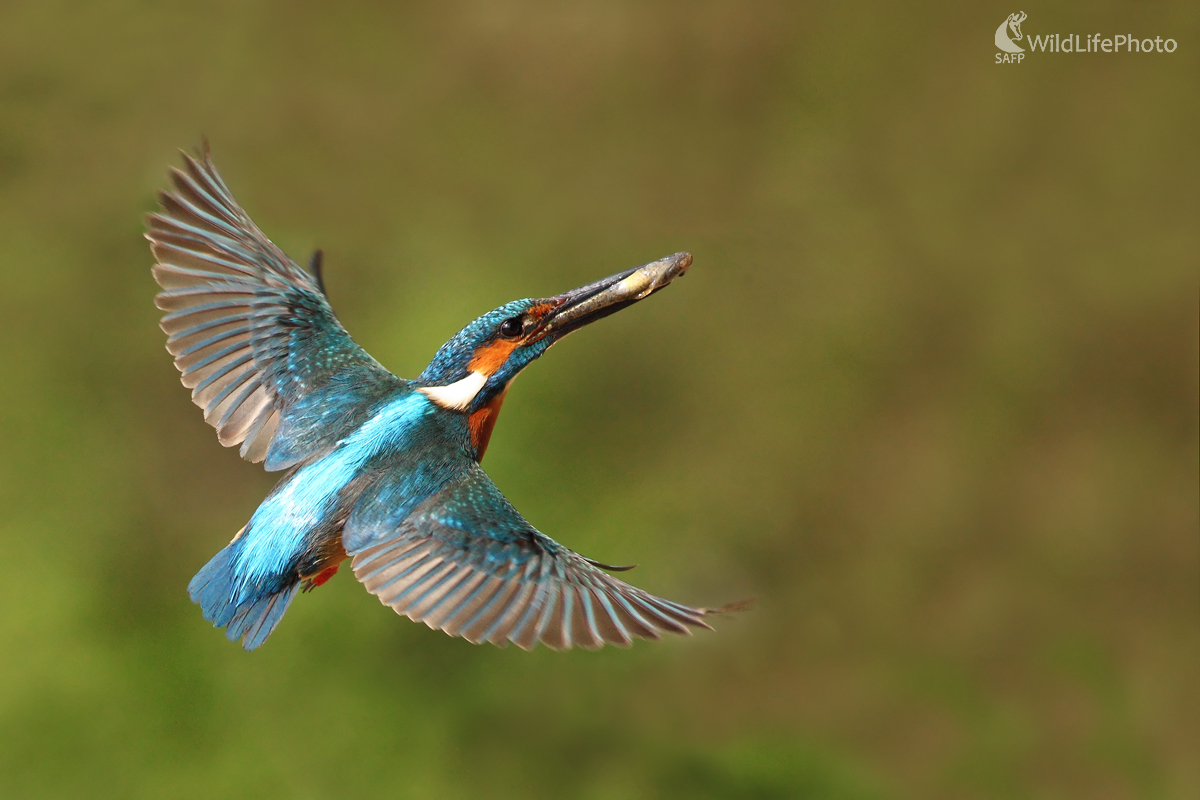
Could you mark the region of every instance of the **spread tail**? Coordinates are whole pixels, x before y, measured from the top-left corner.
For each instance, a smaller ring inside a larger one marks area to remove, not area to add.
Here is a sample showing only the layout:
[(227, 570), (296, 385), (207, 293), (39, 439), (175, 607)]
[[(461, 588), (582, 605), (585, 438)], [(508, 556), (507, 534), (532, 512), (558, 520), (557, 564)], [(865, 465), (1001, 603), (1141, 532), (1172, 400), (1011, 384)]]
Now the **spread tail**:
[(292, 583), (275, 592), (254, 595), (237, 603), (232, 558), (233, 542), (212, 558), (196, 575), (189, 584), (188, 589), (191, 600), (200, 605), (205, 619), (213, 623), (214, 627), (226, 627), (226, 636), (231, 641), (241, 640), (245, 650), (250, 651), (260, 646), (276, 627), (300, 588), (300, 582)]

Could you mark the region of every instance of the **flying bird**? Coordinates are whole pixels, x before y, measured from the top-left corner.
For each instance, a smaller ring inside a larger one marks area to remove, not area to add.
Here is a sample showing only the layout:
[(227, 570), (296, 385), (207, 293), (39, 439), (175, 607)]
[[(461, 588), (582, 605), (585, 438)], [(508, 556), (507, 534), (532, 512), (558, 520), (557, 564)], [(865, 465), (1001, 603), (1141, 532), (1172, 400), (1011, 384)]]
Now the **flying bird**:
[(189, 594), (208, 620), (249, 651), (263, 645), (297, 595), (324, 584), (349, 557), (355, 577), (386, 606), (428, 626), (479, 644), (596, 648), (708, 626), (705, 617), (724, 610), (688, 606), (649, 594), (608, 574), (623, 569), (586, 558), (539, 532), (516, 511), (480, 466), (508, 388), (517, 374), (567, 334), (643, 299), (684, 274), (693, 261), (687, 252), (672, 255), (552, 297), (511, 301), (471, 322), (443, 345), (416, 380), (397, 378), (357, 345), (336, 318), (325, 295), (319, 250), (305, 272), (266, 237), (238, 204), (215, 168), (206, 144), (171, 172), (172, 190), (159, 192), (160, 211), (147, 216), (162, 327), (182, 381), (225, 447), (240, 445), (241, 457), (284, 475), (230, 543), (206, 564), (189, 584)]

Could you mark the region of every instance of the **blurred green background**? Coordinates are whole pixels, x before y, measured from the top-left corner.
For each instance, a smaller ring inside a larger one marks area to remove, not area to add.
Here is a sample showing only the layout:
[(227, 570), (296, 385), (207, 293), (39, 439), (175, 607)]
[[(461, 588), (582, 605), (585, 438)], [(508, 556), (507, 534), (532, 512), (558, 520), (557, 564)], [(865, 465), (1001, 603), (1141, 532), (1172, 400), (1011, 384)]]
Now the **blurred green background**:
[[(1194, 798), (1200, 795), (1200, 577), (1198, 5), (1110, 3), (1029, 7), (1025, 33), (1131, 33), (1177, 39), (1174, 55), (1033, 55), (1017, 66), (995, 65), (994, 29), (1016, 5), (731, 3), (241, 3), (5, 1), (0, 7), (0, 540), (0, 797)], [(188, 578), (242, 526), (275, 479), (217, 445), (164, 351), (142, 222), (178, 153), (205, 136), (230, 187), (267, 233), (299, 260), (323, 246), (330, 297), (348, 330), (387, 367), (411, 378), (462, 324), (510, 298), (551, 294), (681, 249), (695, 253), (695, 268), (670, 290), (567, 341), (517, 381), (484, 464), (501, 488), (540, 529), (598, 560), (641, 563), (635, 582), (672, 598), (709, 605), (757, 595), (756, 610), (716, 621), (717, 633), (594, 653), (481, 648), (398, 618), (344, 574), (296, 603), (265, 648), (248, 655), (210, 628), (184, 594)]]

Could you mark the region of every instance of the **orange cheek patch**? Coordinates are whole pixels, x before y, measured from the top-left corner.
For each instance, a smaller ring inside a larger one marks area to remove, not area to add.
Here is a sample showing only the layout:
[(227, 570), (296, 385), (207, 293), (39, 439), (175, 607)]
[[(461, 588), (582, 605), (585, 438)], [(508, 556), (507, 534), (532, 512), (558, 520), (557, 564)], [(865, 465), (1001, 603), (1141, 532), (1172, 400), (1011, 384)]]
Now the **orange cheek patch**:
[(470, 371), (478, 372), (487, 376), (494, 374), (506, 361), (518, 344), (516, 340), (497, 339), (491, 343), (480, 348), (476, 351), (468, 367)]
[[(498, 339), (478, 349), (467, 367), (471, 371), (478, 372), (489, 377), (495, 373), (507, 360), (516, 347), (527, 340), (522, 339)], [(531, 307), (526, 314), (532, 318), (538, 320), (555, 309), (554, 304), (542, 303)]]

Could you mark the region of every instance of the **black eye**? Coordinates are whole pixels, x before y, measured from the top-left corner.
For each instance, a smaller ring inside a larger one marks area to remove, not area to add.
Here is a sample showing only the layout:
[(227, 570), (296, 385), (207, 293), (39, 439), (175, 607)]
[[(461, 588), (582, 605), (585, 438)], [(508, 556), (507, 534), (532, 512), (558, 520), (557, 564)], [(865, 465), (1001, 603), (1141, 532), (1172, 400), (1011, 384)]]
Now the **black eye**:
[(515, 338), (521, 334), (523, 327), (523, 322), (520, 317), (516, 317), (505, 320), (500, 326), (499, 331), (501, 335), (506, 338)]

